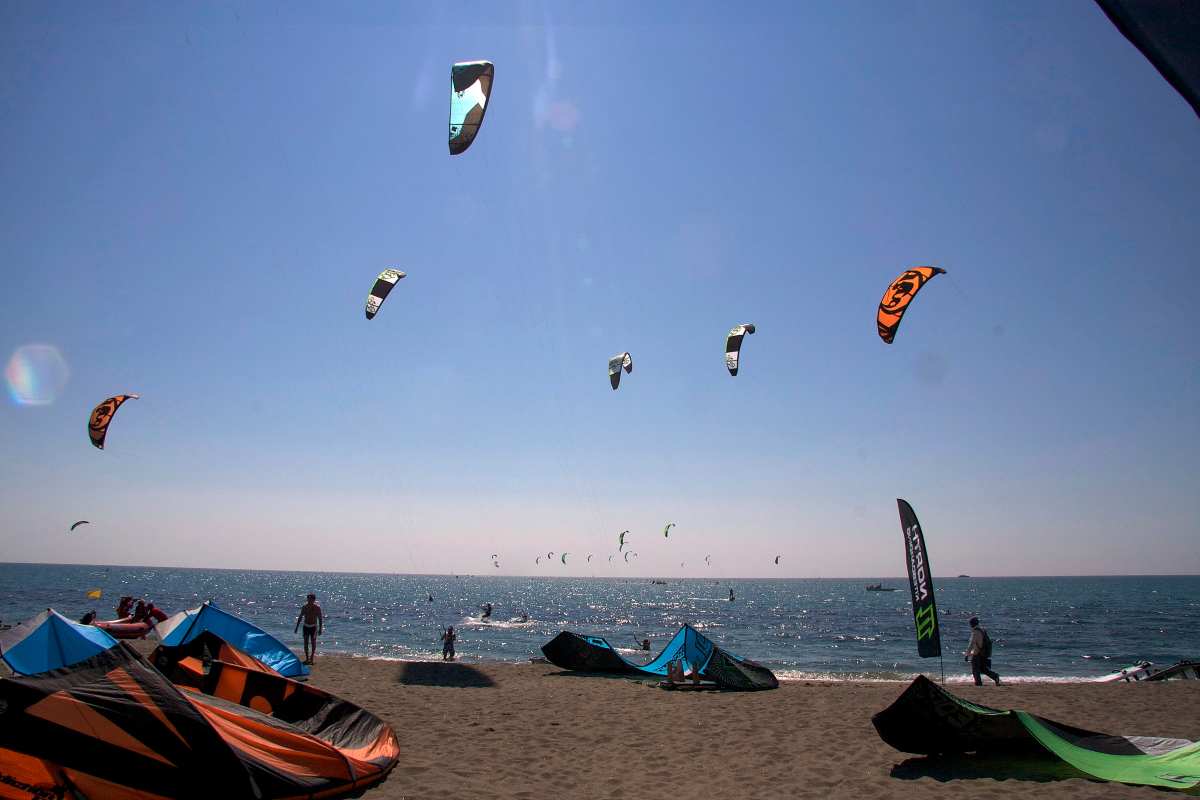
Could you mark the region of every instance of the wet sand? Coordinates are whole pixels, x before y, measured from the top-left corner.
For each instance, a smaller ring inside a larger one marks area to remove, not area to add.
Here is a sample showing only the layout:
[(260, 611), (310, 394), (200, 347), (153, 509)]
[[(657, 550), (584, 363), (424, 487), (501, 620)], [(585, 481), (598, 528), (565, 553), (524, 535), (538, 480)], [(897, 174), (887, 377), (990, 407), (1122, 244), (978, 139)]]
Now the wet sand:
[[(641, 681), (574, 674), (548, 664), (391, 662), (344, 656), (320, 656), (310, 679), (317, 685), (373, 711), (395, 727), (401, 746), (400, 762), (385, 784), (368, 792), (366, 798), (593, 798), (723, 796), (745, 798), (1009, 798), (1162, 798), (1161, 790), (1086, 780), (1053, 758), (993, 759), (971, 756), (930, 760), (902, 754), (880, 741), (869, 717), (891, 703), (906, 685), (897, 683), (787, 682), (778, 690), (754, 693), (670, 692)], [(1025, 684), (997, 687), (951, 686), (955, 694), (990, 706), (1023, 708), (1058, 721), (1104, 732), (1200, 739), (1200, 681), (1177, 681), (1158, 684)]]

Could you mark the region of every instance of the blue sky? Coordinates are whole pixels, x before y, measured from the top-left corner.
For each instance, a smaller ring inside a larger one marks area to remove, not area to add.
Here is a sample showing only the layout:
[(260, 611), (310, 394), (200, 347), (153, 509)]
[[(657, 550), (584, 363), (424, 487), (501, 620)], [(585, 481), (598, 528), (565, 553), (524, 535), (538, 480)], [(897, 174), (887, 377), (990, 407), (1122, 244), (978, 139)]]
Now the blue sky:
[[(414, 572), (815, 577), (902, 575), (903, 551), (894, 497), (912, 501), (926, 529), (935, 574), (1200, 573), (1195, 278), (1200, 241), (1200, 123), (1187, 105), (1090, 2), (993, 5), (952, 3), (730, 4), (536, 4), (356, 4), (351, 11), (299, 4), (154, 5), (10, 3), (0, 9), (0, 351), (47, 343), (61, 352), (71, 374), (49, 404), (0, 406), (0, 560)], [(462, 157), (446, 154), (450, 63), (485, 58), (496, 63), (495, 90), (480, 137)], [(916, 300), (891, 347), (875, 335), (874, 310), (889, 281), (909, 264), (947, 268)], [(128, 391), (143, 395), (118, 412), (103, 453), (87, 443), (86, 415), (101, 398)], [(374, 275), (389, 266), (408, 272), (374, 321), (362, 317)], [(722, 368), (724, 332), (754, 321), (737, 379)], [(606, 358), (628, 349), (636, 366), (615, 394), (607, 387)], [(605, 559), (628, 528), (639, 563), (610, 571)], [(592, 565), (533, 566), (545, 551), (597, 554)]]

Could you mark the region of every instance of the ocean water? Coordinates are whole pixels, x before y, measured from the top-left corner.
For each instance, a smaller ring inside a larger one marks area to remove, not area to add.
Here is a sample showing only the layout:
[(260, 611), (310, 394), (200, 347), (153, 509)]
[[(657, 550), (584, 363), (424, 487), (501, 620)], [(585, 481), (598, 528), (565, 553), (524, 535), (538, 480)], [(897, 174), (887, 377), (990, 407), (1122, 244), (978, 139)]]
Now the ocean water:
[[(521, 661), (540, 655), (539, 647), (563, 629), (603, 636), (634, 659), (633, 639), (649, 638), (655, 655), (682, 623), (689, 622), (726, 649), (764, 663), (785, 679), (905, 679), (916, 673), (938, 674), (938, 659), (917, 659), (906, 578), (884, 580), (896, 592), (866, 592), (867, 579), (689, 580), (610, 579), (402, 575), (12, 564), (0, 564), (0, 620), (13, 624), (50, 606), (73, 619), (94, 607), (102, 618), (111, 618), (116, 601), (123, 594), (147, 597), (171, 613), (211, 599), (300, 649), (293, 625), (306, 592), (316, 592), (327, 618), (321, 649), (364, 656), (413, 660), (440, 659), (439, 637), (445, 625), (457, 627), (459, 659)], [(1084, 680), (1145, 659), (1161, 665), (1200, 656), (1200, 576), (1131, 577), (935, 578), (947, 679), (969, 679), (961, 654), (968, 641), (967, 618), (978, 615), (994, 640), (994, 667), (1008, 680)], [(492, 623), (480, 622), (480, 605), (494, 604)], [(87, 600), (86, 591), (101, 587), (103, 600)], [(732, 587), (737, 600), (726, 600)]]

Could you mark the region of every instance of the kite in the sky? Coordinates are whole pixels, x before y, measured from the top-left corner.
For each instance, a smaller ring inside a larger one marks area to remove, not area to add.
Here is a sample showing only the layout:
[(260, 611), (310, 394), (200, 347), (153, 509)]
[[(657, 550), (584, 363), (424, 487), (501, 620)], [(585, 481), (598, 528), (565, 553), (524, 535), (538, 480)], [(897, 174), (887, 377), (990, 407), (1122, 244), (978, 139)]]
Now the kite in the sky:
[(706, 555), (705, 558), (706, 565), (712, 566), (711, 565), (711, 555)]
[(457, 62), (452, 67), (452, 85), (449, 127), (449, 151), (452, 156), (466, 151), (477, 136), (484, 119), (494, 80), (494, 65), (489, 61)]
[(568, 552), (564, 552), (561, 556), (561, 563), (565, 565), (567, 557), (569, 554)]
[(616, 355), (609, 359), (608, 366), (608, 372), (612, 389), (616, 390), (619, 386), (622, 368), (627, 374), (632, 372), (633, 364), (631, 356), (629, 352), (624, 352)]
[(589, 564), (590, 562), (590, 561), (593, 556), (593, 554), (589, 553), (586, 558), (586, 560)]
[(541, 556), (539, 555), (535, 560), (535, 565), (540, 563)]
[(669, 532), (671, 528), (676, 526), (676, 523), (670, 522), (664, 528), (664, 537), (669, 537)]
[(69, 531), (73, 531), (80, 526), (86, 524), (90, 524), (89, 520), (81, 520), (76, 522), (70, 526)]
[(386, 268), (377, 278), (366, 302), (365, 313), (368, 320), (372, 319), (378, 312), (383, 302), (399, 280), (407, 277), (405, 272)]
[(730, 374), (735, 377), (738, 373), (739, 355), (743, 340), (746, 335), (755, 333), (756, 329), (754, 324), (748, 323), (735, 326), (728, 332), (726, 343), (725, 364)]
[(109, 397), (96, 406), (91, 413), (88, 424), (88, 432), (92, 444), (99, 449), (103, 449), (108, 428), (116, 412), (126, 400), (139, 399), (139, 395), (133, 394)]
[(627, 551), (625, 554), (624, 559), (626, 563), (628, 562), (629, 558), (631, 555), (636, 556), (637, 554), (632, 551)]
[(1095, 0), (1115, 26), (1151, 63), (1168, 82), (1189, 102), (1196, 114), (1200, 116), (1200, 58), (1196, 44), (1200, 41), (1200, 6), (1187, 0)]
[(893, 342), (900, 322), (906, 310), (919, 291), (933, 276), (946, 273), (945, 269), (929, 266), (922, 266), (909, 269), (896, 278), (888, 288), (880, 303), (877, 314), (877, 331), (882, 340), (889, 344)]
[(780, 561), (781, 555), (777, 555), (775, 558), (774, 562), (777, 566), (778, 565)]
[(623, 546), (625, 542), (625, 536), (631, 531), (627, 530), (619, 534), (619, 552), (623, 550)]

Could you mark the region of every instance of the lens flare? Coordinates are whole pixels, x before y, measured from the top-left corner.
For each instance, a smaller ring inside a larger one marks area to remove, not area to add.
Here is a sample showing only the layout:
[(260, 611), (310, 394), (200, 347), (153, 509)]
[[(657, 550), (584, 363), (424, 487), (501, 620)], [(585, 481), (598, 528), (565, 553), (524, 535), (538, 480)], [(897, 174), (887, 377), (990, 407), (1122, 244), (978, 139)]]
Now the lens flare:
[(5, 370), (5, 378), (11, 401), (17, 405), (48, 405), (54, 403), (69, 379), (69, 368), (66, 361), (56, 347), (46, 344), (28, 344), (18, 348), (10, 358)]

